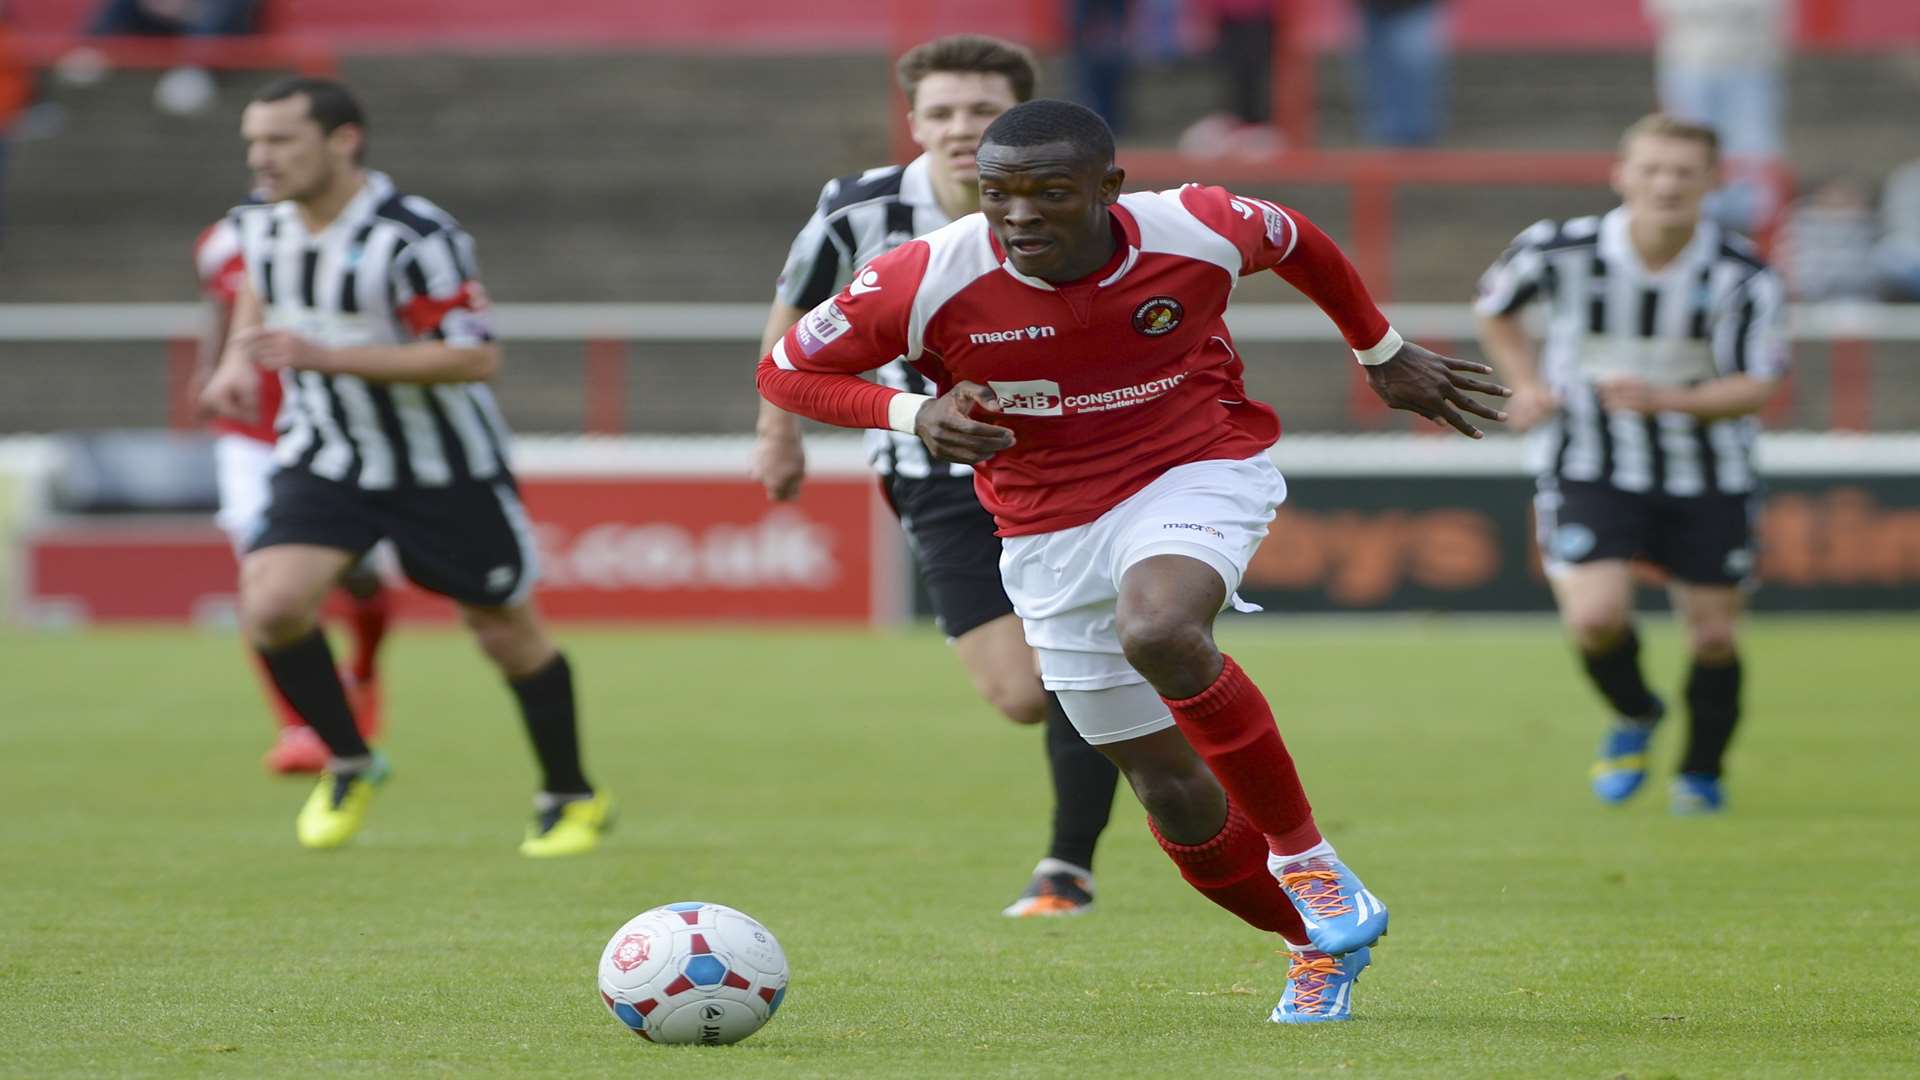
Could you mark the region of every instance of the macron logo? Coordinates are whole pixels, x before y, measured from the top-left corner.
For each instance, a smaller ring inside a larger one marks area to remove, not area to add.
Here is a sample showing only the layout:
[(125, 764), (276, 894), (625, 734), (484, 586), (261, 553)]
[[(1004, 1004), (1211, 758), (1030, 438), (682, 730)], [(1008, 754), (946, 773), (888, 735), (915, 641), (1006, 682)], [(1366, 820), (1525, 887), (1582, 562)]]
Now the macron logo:
[(1056, 337), (1057, 333), (1056, 328), (1052, 326), (1031, 325), (1023, 328), (969, 334), (969, 341), (974, 344), (991, 344)]
[(870, 269), (865, 269), (849, 283), (847, 290), (851, 296), (859, 296), (868, 293), (880, 291), (882, 287), (879, 282), (877, 271)]

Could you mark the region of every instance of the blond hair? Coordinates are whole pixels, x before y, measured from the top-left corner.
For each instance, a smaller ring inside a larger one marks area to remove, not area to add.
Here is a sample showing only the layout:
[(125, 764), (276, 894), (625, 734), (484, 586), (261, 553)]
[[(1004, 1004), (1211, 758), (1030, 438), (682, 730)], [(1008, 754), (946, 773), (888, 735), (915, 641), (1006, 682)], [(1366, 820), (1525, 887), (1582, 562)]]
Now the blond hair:
[(1718, 164), (1720, 152), (1720, 141), (1715, 129), (1708, 125), (1681, 119), (1665, 113), (1657, 112), (1643, 117), (1626, 128), (1620, 139), (1620, 152), (1624, 157), (1634, 139), (1645, 136), (1677, 139), (1697, 142), (1706, 148), (1709, 166)]
[(939, 38), (922, 44), (902, 55), (896, 65), (898, 82), (910, 105), (914, 105), (918, 84), (929, 75), (938, 72), (996, 74), (1007, 78), (1017, 102), (1025, 102), (1033, 96), (1037, 79), (1037, 67), (1032, 53), (1022, 46), (985, 35), (962, 34)]

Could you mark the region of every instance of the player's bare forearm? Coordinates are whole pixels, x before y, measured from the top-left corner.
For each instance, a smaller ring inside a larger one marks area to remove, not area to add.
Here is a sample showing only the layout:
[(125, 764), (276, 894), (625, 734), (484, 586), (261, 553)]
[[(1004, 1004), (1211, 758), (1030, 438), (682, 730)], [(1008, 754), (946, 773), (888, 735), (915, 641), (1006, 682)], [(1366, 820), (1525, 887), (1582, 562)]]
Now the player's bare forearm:
[[(756, 433), (761, 437), (799, 440), (800, 434), (799, 419), (762, 397), (756, 420)], [(796, 322), (804, 315), (805, 311), (776, 299), (770, 306), (769, 316), (760, 343), (760, 355), (764, 357), (771, 353), (775, 345)]]
[(1515, 315), (1482, 315), (1477, 318), (1478, 336), (1484, 353), (1499, 377), (1517, 389), (1539, 386), (1540, 382), (1536, 352), (1531, 336)]
[(1636, 379), (1619, 379), (1600, 383), (1597, 389), (1604, 407), (1644, 413), (1673, 412), (1686, 413), (1702, 420), (1718, 420), (1750, 415), (1764, 408), (1777, 388), (1777, 381), (1740, 374), (1717, 378), (1689, 386), (1653, 386)]
[(493, 343), (471, 346), (458, 346), (440, 342), (419, 342), (408, 344), (346, 347), (320, 350), (320, 360), (312, 367), (333, 374), (350, 374), (372, 382), (443, 383), (483, 381), (495, 376), (503, 364), (501, 347)]

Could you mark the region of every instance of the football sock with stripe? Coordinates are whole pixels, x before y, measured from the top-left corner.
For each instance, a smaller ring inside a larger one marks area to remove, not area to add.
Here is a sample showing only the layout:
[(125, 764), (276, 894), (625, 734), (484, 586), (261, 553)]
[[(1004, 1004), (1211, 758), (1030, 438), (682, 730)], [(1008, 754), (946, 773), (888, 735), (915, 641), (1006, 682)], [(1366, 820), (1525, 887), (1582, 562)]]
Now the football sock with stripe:
[(1684, 773), (1720, 776), (1723, 757), (1740, 719), (1740, 697), (1744, 670), (1738, 656), (1724, 663), (1712, 664), (1695, 661), (1690, 670), (1686, 691), (1690, 723), (1688, 744), (1679, 770)]
[(335, 759), (363, 758), (371, 753), (357, 728), (327, 640), (323, 632), (317, 628), (293, 644), (278, 650), (260, 650), (259, 654), (280, 693), (327, 746)]
[(1611, 647), (1596, 653), (1581, 652), (1581, 658), (1587, 674), (1618, 717), (1653, 724), (1658, 718), (1659, 704), (1645, 682), (1639, 661), (1640, 643), (1635, 630), (1630, 626)]
[(1178, 867), (1183, 879), (1210, 900), (1256, 928), (1280, 934), (1292, 945), (1305, 945), (1309, 940), (1298, 912), (1267, 867), (1268, 845), (1265, 835), (1250, 822), (1238, 806), (1229, 801), (1228, 815), (1219, 833), (1200, 845), (1182, 845), (1166, 839), (1150, 816), (1147, 822), (1156, 840)]
[(1250, 822), (1264, 834), (1273, 851), (1301, 851), (1322, 841), (1293, 761), (1282, 740), (1265, 697), (1231, 656), (1223, 656), (1223, 669), (1212, 685), (1191, 699), (1164, 699), (1182, 733), (1215, 775), (1232, 803), (1240, 807)]
[(570, 666), (564, 654), (557, 653), (548, 664), (522, 679), (508, 681), (520, 705), (525, 726), (543, 775), (542, 791), (559, 795), (587, 793), (592, 790), (583, 772), (578, 741), (574, 691)]
[(1048, 857), (1082, 868), (1091, 868), (1097, 840), (1109, 822), (1119, 770), (1102, 752), (1085, 741), (1064, 712), (1055, 693), (1047, 692), (1048, 707), (1044, 737), (1054, 795), (1052, 831)]

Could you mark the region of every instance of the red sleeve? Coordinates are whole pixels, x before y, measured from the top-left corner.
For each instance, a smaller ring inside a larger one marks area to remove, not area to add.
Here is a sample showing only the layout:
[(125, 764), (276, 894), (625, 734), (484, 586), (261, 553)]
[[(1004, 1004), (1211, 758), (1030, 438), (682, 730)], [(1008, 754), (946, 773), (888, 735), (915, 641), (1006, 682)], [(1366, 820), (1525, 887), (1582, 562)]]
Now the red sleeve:
[(1242, 276), (1270, 269), (1313, 302), (1334, 322), (1351, 348), (1364, 351), (1380, 343), (1390, 328), (1354, 267), (1336, 243), (1300, 212), (1263, 199), (1235, 195), (1221, 188), (1193, 185), (1181, 190), (1181, 200), (1188, 210), (1212, 229), (1231, 241), (1242, 255)]
[(767, 401), (784, 410), (842, 427), (887, 428), (887, 406), (900, 391), (870, 383), (857, 376), (911, 352), (909, 328), (914, 300), (929, 257), (928, 245), (916, 240), (882, 256), (858, 272), (843, 291), (813, 308), (780, 339), (757, 367), (758, 390)]
[(246, 273), (244, 257), (239, 242), (238, 232), (229, 220), (225, 219), (206, 228), (194, 242), (194, 260), (202, 291), (207, 298), (229, 305), (235, 302)]

